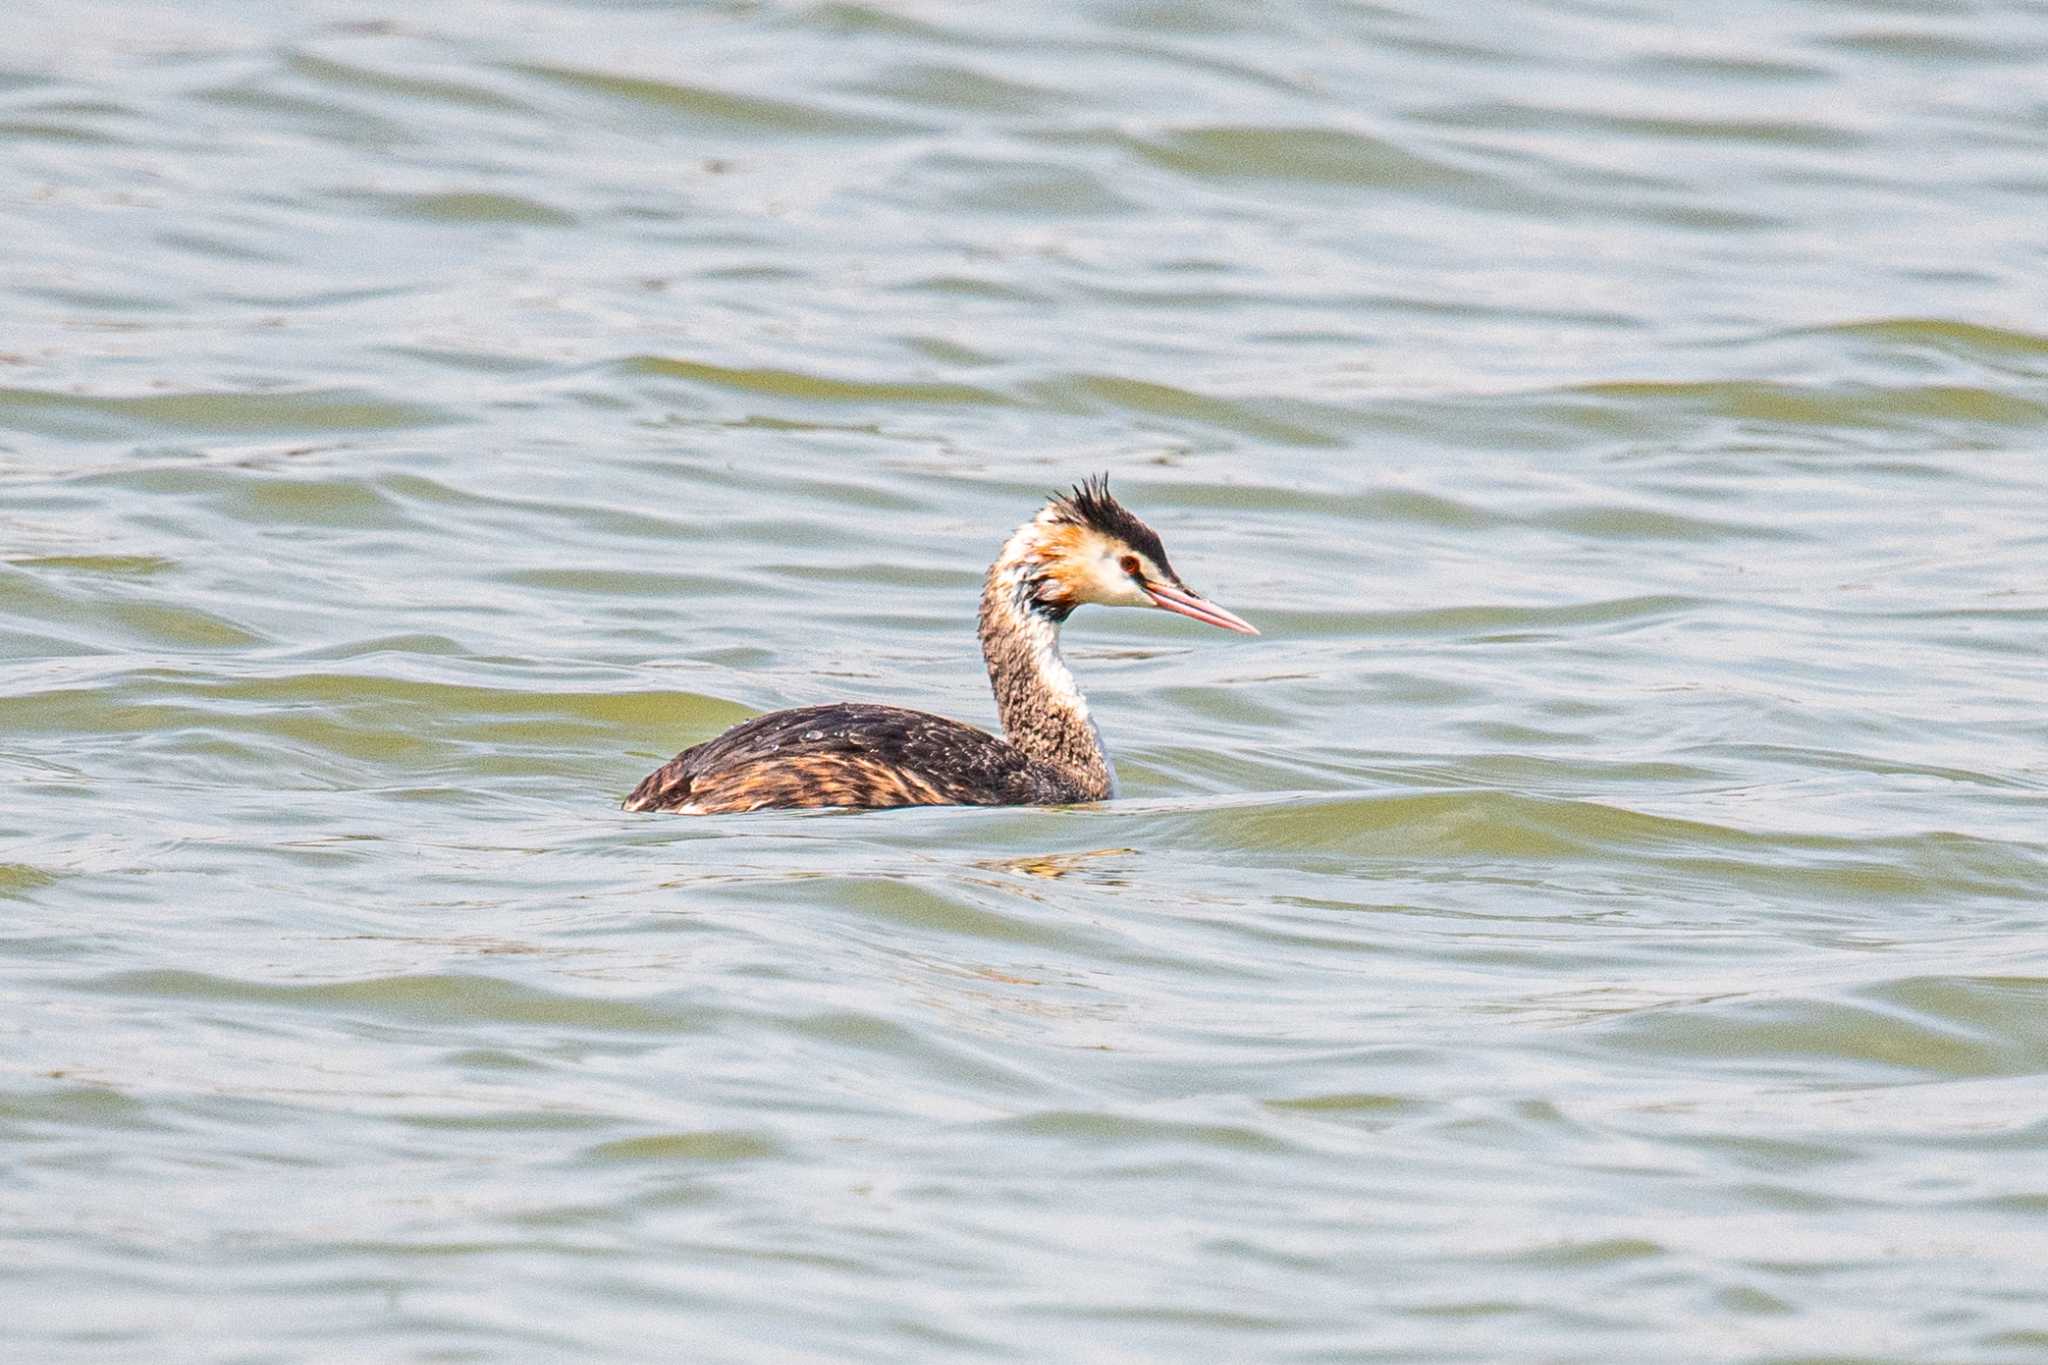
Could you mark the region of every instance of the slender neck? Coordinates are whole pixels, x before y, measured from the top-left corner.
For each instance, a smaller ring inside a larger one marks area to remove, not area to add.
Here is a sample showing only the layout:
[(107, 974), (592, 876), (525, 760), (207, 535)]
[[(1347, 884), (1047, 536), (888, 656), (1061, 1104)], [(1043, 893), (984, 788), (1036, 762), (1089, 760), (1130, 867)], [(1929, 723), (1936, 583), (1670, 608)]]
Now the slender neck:
[(1058, 622), (1034, 604), (1033, 567), (1020, 531), (991, 568), (983, 589), (979, 617), (980, 640), (1006, 739), (1025, 754), (1067, 770), (1094, 800), (1113, 795), (1115, 774), (1084, 700), (1058, 649)]

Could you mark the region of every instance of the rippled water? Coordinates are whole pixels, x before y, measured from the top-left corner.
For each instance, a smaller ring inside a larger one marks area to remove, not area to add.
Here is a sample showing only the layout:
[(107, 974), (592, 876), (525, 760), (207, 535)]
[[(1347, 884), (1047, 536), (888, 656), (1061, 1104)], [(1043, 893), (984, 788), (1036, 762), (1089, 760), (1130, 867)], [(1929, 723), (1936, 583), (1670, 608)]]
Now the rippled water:
[[(2043, 1359), (2048, 1348), (2048, 725), (2043, 716), (2048, 554), (2048, 13), (2036, 4), (718, 4), (29, 3), (14, 6), (0, 76), (8, 232), (0, 235), (0, 1133), (0, 1303), (16, 1359)], [(1266, 630), (1248, 641), (1152, 613), (1083, 612), (1067, 635), (1125, 786), (1102, 808), (684, 818), (623, 815), (616, 801), (656, 761), (758, 709), (852, 696), (993, 720), (970, 623), (988, 555), (1051, 487), (1106, 468), (1190, 578)]]

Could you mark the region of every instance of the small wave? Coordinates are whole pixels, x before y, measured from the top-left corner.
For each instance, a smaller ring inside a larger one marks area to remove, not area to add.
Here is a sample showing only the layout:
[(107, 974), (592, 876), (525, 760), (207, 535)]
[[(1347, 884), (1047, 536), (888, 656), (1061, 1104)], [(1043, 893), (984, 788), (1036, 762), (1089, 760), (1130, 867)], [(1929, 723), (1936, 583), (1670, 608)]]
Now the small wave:
[(671, 115), (678, 120), (730, 130), (751, 130), (764, 136), (793, 134), (887, 136), (920, 131), (918, 124), (902, 119), (833, 109), (818, 104), (722, 90), (709, 86), (543, 63), (514, 63), (508, 68), (568, 88)]
[(0, 388), (0, 427), (78, 439), (117, 439), (164, 431), (243, 436), (253, 433), (311, 434), (420, 429), (456, 421), (455, 415), (441, 408), (348, 390), (309, 390), (259, 393), (224, 391), (117, 396), (95, 396), (28, 388)]
[(949, 382), (846, 380), (780, 368), (738, 368), (644, 354), (621, 361), (620, 368), (627, 373), (682, 380), (750, 393), (830, 403), (976, 405), (1001, 405), (1009, 402), (1002, 395), (982, 387)]
[(544, 1026), (605, 1034), (669, 1035), (699, 1033), (710, 1026), (713, 1013), (704, 1006), (644, 999), (575, 995), (479, 974), (398, 975), (353, 980), (304, 983), (261, 982), (209, 973), (165, 968), (117, 972), (73, 981), (72, 988), (93, 993), (156, 999), (205, 999), (227, 1004), (256, 1004), (384, 1018), (422, 1024), (443, 1024), (457, 1021)]

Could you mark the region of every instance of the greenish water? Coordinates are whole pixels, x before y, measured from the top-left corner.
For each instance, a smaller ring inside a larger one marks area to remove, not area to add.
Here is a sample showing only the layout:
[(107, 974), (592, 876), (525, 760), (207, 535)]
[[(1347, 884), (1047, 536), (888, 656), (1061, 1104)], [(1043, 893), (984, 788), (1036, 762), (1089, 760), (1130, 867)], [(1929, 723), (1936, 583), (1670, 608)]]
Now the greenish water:
[[(2048, 289), (2048, 11), (2031, 4), (722, 4), (31, 3), (14, 7), (0, 64), (0, 300), (0, 1341), (16, 1360), (1034, 1359), (2020, 1361), (2048, 1358)], [(759, 709), (853, 696), (993, 721), (971, 619), (988, 556), (1050, 488), (1106, 468), (1196, 584), (1264, 628), (1248, 641), (1155, 613), (1083, 612), (1067, 638), (1125, 787), (1099, 809), (629, 817), (616, 801), (655, 762)]]

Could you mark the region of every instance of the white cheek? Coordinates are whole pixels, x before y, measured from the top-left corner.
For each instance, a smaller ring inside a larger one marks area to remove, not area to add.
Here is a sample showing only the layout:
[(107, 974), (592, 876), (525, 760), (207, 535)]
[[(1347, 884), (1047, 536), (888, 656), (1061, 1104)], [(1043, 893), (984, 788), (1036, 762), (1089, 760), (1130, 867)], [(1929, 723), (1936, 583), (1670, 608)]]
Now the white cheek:
[(1096, 560), (1091, 567), (1090, 600), (1102, 605), (1151, 606), (1150, 600), (1121, 567), (1116, 558), (1106, 556)]

